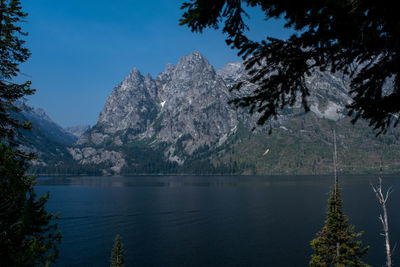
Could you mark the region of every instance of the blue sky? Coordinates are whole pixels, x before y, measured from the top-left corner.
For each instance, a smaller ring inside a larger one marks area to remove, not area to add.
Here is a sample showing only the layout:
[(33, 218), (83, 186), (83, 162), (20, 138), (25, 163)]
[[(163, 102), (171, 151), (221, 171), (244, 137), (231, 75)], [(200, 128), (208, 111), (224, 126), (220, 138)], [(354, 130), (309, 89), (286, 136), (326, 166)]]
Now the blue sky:
[[(200, 34), (192, 33), (187, 27), (179, 26), (178, 21), (183, 12), (180, 7), (184, 1), (176, 0), (149, 0), (145, 1), (119, 0), (22, 0), (23, 11), (30, 13), (22, 27), (30, 35), (26, 38), (28, 47), (32, 54), (31, 58), (20, 67), (27, 79), (32, 80), (33, 86), (37, 91), (35, 95), (28, 98), (31, 106), (44, 108), (50, 117), (62, 126), (68, 126), (84, 124), (95, 124), (107, 98), (113, 88), (120, 83), (133, 67), (137, 67), (143, 75), (149, 73), (154, 77), (163, 70), (167, 63), (176, 64), (179, 58), (194, 51), (200, 51), (217, 70), (230, 61), (239, 61), (235, 51), (230, 49), (225, 43), (225, 37), (220, 31), (207, 30)], [(283, 21), (264, 21), (262, 12), (253, 8), (249, 13), (250, 36), (258, 41), (267, 35), (285, 39), (289, 32), (283, 28)]]

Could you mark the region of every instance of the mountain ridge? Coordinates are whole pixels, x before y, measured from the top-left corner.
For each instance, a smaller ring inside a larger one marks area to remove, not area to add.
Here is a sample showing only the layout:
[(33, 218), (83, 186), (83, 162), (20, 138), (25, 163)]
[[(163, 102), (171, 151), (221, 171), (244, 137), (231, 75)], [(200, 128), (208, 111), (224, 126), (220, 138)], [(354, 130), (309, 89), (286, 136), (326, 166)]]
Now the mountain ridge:
[[(248, 77), (241, 62), (232, 62), (217, 71), (211, 66), (206, 58), (197, 51), (181, 58), (176, 65), (167, 64), (164, 71), (157, 75), (155, 79), (148, 75), (144, 76), (135, 67), (124, 80), (114, 88), (107, 100), (96, 125), (82, 136), (69, 150), (73, 159), (82, 165), (89, 164), (99, 165), (104, 174), (112, 174), (152, 172), (151, 168), (142, 165), (151, 165), (151, 160), (164, 163), (154, 168), (154, 172), (170, 172), (166, 168), (176, 171), (190, 171), (194, 166), (201, 165), (214, 171), (223, 165), (222, 169), (231, 164), (218, 154), (263, 134), (268, 127), (283, 130), (304, 119), (303, 124), (309, 120), (321, 123), (326, 120), (339, 124), (346, 119), (344, 107), (352, 100), (348, 94), (348, 86), (339, 74), (324, 73), (316, 71), (305, 80), (310, 90), (309, 102), (311, 111), (305, 115), (300, 104), (284, 110), (277, 120), (268, 122), (266, 126), (257, 126), (258, 114), (250, 115), (247, 109), (238, 109), (226, 103), (233, 98), (247, 94), (254, 89), (254, 85), (248, 83), (241, 92), (229, 92), (237, 81), (243, 81)], [(238, 168), (238, 173), (246, 173), (247, 164), (258, 165), (250, 162)], [(302, 140), (301, 134), (302, 129), (298, 129), (296, 139)], [(238, 163), (247, 161), (235, 156)], [(243, 138), (239, 132), (246, 133)], [(311, 172), (315, 167), (309, 166)], [(328, 170), (324, 166), (323, 173)], [(360, 132), (364, 129), (355, 128)], [(250, 131), (255, 127), (256, 131)]]
[[(50, 161), (48, 165), (34, 170), (40, 172), (73, 173), (77, 174), (90, 173), (100, 175), (159, 174), (301, 174), (324, 174), (332, 172), (332, 144), (331, 131), (335, 128), (338, 136), (338, 147), (344, 173), (375, 172), (379, 169), (381, 154), (390, 164), (385, 165), (385, 172), (400, 172), (400, 130), (393, 129), (385, 136), (376, 139), (374, 133), (362, 120), (353, 126), (346, 115), (345, 107), (351, 100), (347, 82), (342, 75), (315, 71), (305, 80), (310, 92), (308, 100), (311, 112), (305, 113), (299, 102), (285, 109), (273, 120), (262, 126), (257, 125), (260, 114), (249, 114), (249, 108), (238, 109), (228, 104), (229, 100), (249, 94), (255, 89), (255, 85), (248, 83), (245, 68), (241, 62), (230, 62), (217, 71), (200, 52), (194, 52), (179, 59), (176, 65), (168, 63), (164, 70), (154, 78), (148, 74), (144, 77), (137, 68), (132, 69), (120, 84), (115, 86), (107, 99), (95, 125), (83, 133), (75, 143), (66, 145), (58, 155), (52, 153), (54, 160), (47, 158), (42, 162)], [(246, 82), (241, 91), (231, 91), (236, 82)], [(273, 129), (272, 136), (267, 133), (269, 128)]]

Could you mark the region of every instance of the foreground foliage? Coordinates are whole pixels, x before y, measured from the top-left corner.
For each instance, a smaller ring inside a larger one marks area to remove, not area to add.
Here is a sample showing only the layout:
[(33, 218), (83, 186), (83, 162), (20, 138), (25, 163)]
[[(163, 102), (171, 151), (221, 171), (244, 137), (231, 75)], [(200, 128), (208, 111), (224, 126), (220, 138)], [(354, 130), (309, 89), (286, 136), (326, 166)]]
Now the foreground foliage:
[(20, 74), (19, 65), (27, 60), (30, 55), (29, 50), (24, 46), (25, 42), (22, 38), (25, 34), (20, 26), (27, 14), (22, 11), (20, 0), (0, 0), (0, 266), (48, 266), (57, 258), (58, 252), (57, 246), (61, 239), (61, 234), (57, 230), (57, 224), (52, 221), (57, 217), (45, 210), (45, 205), (48, 199), (48, 194), (38, 198), (34, 191), (34, 178), (25, 174), (27, 167), (27, 160), (32, 159), (33, 155), (22, 152), (18, 149), (23, 139), (20, 129), (29, 129), (31, 124), (17, 120), (13, 115), (22, 110), (17, 102), (23, 100), (24, 96), (33, 94), (34, 90), (30, 88), (31, 82), (27, 81), (22, 83), (15, 82), (15, 78)]
[[(398, 54), (400, 35), (398, 14), (395, 1), (374, 1), (346, 0), (342, 1), (318, 0), (293, 1), (287, 0), (219, 0), (215, 1), (199, 0), (192, 0), (182, 5), (185, 12), (180, 21), (182, 25), (187, 25), (192, 31), (199, 32), (208, 27), (217, 28), (223, 25), (223, 32), (227, 34), (226, 42), (246, 60), (245, 65), (251, 77), (248, 82), (256, 84), (257, 88), (251, 93), (234, 101), (239, 106), (249, 106), (251, 111), (256, 111), (262, 114), (258, 122), (262, 125), (268, 118), (276, 118), (279, 114), (279, 110), (301, 101), (305, 110), (309, 110), (307, 99), (309, 92), (305, 81), (314, 69), (342, 73), (350, 78), (350, 93), (353, 100), (348, 107), (354, 122), (361, 118), (366, 118), (378, 133), (384, 132), (392, 125), (399, 123), (400, 101), (400, 58)], [(244, 19), (247, 15), (243, 7), (244, 5), (261, 8), (267, 18), (284, 18), (286, 22), (285, 27), (296, 30), (286, 41), (269, 37), (267, 31), (265, 40), (259, 42), (248, 39), (247, 28)], [(241, 88), (244, 83), (239, 83), (237, 88)]]
[(362, 234), (362, 232), (358, 233), (354, 232), (354, 226), (348, 224), (348, 219), (344, 214), (342, 208), (342, 201), (339, 186), (335, 189), (333, 185), (328, 203), (327, 218), (325, 222), (325, 225), (321, 231), (317, 233), (317, 238), (311, 241), (311, 245), (315, 253), (312, 257), (310, 262), (310, 266), (369, 266), (361, 261), (361, 257), (367, 253), (369, 247), (362, 248), (362, 242), (357, 240)]
[(17, 129), (21, 128), (28, 129), (30, 123), (21, 122), (11, 116), (11, 112), (16, 112), (20, 111), (20, 107), (16, 105), (16, 101), (21, 99), (25, 96), (33, 94), (35, 90), (31, 89), (31, 82), (27, 81), (22, 83), (15, 83), (14, 78), (20, 75), (19, 64), (23, 63), (29, 58), (30, 54), (29, 50), (24, 46), (25, 42), (21, 37), (26, 35), (20, 26), (27, 14), (22, 11), (22, 8), (19, 0), (1, 0), (0, 3), (0, 139), (5, 140), (10, 144), (15, 144), (14, 138), (17, 133)]
[(35, 178), (25, 175), (26, 165), (23, 161), (17, 159), (11, 150), (0, 143), (0, 250), (1, 266), (45, 266), (50, 264), (58, 255), (58, 250), (56, 246), (61, 241), (61, 234), (57, 230), (57, 224), (51, 221), (57, 217), (45, 210), (45, 204), (49, 196), (47, 195), (37, 198), (33, 188)]

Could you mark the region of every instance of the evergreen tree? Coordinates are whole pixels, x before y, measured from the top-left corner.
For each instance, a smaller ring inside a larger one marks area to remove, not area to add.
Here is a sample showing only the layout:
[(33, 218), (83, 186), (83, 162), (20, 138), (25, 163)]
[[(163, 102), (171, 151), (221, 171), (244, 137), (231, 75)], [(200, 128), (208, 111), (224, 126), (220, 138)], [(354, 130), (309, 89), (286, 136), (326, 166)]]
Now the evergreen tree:
[(24, 46), (25, 41), (21, 38), (27, 34), (22, 31), (20, 24), (28, 14), (22, 12), (20, 0), (0, 0), (0, 266), (48, 266), (58, 255), (57, 245), (61, 239), (61, 235), (57, 230), (57, 224), (51, 221), (56, 217), (44, 209), (48, 198), (48, 194), (38, 198), (34, 191), (34, 178), (25, 174), (27, 167), (26, 160), (32, 157), (16, 149), (21, 138), (17, 136), (19, 129), (29, 129), (30, 124), (19, 121), (12, 116), (21, 109), (16, 104), (16, 100), (21, 100), (24, 96), (33, 94), (34, 90), (30, 88), (31, 81), (16, 84), (15, 79), (20, 72), (18, 66), (29, 58), (30, 54), (28, 49)]
[(124, 262), (123, 249), (123, 245), (120, 239), (120, 235), (118, 233), (115, 238), (113, 247), (111, 253), (111, 263), (110, 267), (125, 267)]
[(19, 0), (0, 0), (0, 139), (10, 144), (14, 144), (14, 139), (18, 129), (21, 128), (29, 129), (29, 123), (24, 123), (19, 121), (12, 117), (11, 112), (17, 112), (21, 109), (16, 105), (16, 101), (22, 99), (24, 96), (33, 94), (34, 90), (30, 86), (32, 82), (28, 81), (18, 84), (13, 79), (20, 74), (19, 65), (24, 62), (29, 58), (30, 54), (29, 50), (24, 46), (25, 42), (21, 37), (28, 35), (22, 31), (20, 24), (27, 15), (27, 13), (22, 12), (22, 8)]
[(52, 214), (45, 211), (45, 204), (49, 196), (48, 194), (38, 198), (33, 189), (34, 181), (34, 177), (27, 176), (25, 173), (27, 166), (24, 161), (15, 156), (15, 153), (9, 148), (0, 143), (0, 266), (45, 266), (50, 264), (58, 255), (58, 250), (56, 246), (61, 241), (61, 234), (57, 230), (57, 224), (51, 222), (56, 217)]
[(326, 219), (324, 228), (317, 235), (315, 239), (311, 241), (311, 245), (315, 252), (310, 261), (310, 266), (369, 266), (361, 261), (361, 257), (368, 252), (368, 247), (362, 248), (362, 242), (357, 240), (362, 234), (362, 232), (358, 233), (354, 232), (354, 226), (348, 224), (348, 219), (344, 214), (342, 208), (342, 201), (339, 186), (337, 185), (336, 191), (334, 186), (332, 187), (330, 197), (328, 203), (327, 219)]

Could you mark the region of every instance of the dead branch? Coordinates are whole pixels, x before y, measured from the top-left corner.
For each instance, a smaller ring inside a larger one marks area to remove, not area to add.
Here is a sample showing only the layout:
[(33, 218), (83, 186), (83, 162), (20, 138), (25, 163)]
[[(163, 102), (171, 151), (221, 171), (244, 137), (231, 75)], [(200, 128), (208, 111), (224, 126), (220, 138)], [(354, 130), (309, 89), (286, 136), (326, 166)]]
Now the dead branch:
[(383, 227), (384, 233), (380, 234), (385, 237), (385, 244), (387, 260), (386, 265), (388, 267), (392, 267), (391, 253), (392, 253), (390, 246), (389, 235), (389, 230), (388, 219), (387, 208), (386, 204), (393, 189), (389, 188), (384, 194), (382, 187), (383, 182), (382, 175), (380, 175), (379, 178), (379, 182), (378, 186), (373, 186), (371, 183), (371, 186), (377, 198), (379, 203), (381, 206), (383, 213), (383, 217), (381, 213), (378, 218), (381, 222)]

